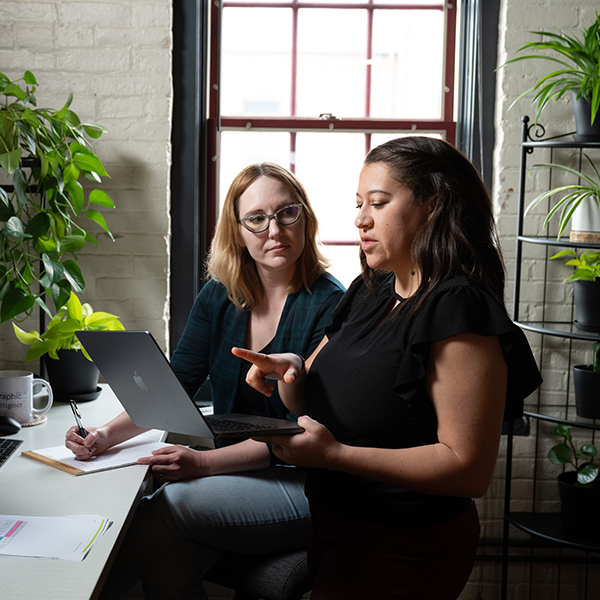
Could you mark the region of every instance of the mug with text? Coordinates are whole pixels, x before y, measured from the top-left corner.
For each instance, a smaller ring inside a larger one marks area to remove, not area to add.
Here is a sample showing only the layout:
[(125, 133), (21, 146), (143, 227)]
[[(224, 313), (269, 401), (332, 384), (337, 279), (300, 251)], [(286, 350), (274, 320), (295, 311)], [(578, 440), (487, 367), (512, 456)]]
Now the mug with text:
[[(0, 370), (0, 415), (5, 415), (13, 418), (22, 424), (31, 423), (36, 415), (43, 415), (51, 408), (53, 400), (53, 392), (48, 382), (43, 379), (33, 378), (33, 372), (17, 370)], [(40, 385), (46, 388), (48, 395), (46, 405), (42, 408), (34, 408), (34, 386)]]

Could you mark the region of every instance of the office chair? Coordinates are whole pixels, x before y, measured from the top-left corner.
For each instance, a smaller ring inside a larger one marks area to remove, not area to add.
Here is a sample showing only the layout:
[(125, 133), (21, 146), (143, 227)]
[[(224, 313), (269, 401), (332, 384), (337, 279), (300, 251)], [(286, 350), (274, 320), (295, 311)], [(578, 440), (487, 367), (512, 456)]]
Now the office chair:
[(235, 590), (234, 600), (300, 600), (310, 588), (307, 565), (306, 551), (295, 552), (258, 555), (243, 555), (228, 553), (204, 576), (207, 581)]

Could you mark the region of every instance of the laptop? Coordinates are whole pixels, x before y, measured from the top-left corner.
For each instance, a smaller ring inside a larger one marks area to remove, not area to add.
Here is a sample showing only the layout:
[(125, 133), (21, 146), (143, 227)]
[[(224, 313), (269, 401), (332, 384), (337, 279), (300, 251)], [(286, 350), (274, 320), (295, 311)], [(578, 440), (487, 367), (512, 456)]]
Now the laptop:
[(246, 438), (259, 435), (294, 434), (304, 431), (295, 421), (240, 414), (230, 414), (205, 416), (184, 388), (158, 344), (149, 331), (78, 331), (76, 335), (136, 426), (208, 438)]

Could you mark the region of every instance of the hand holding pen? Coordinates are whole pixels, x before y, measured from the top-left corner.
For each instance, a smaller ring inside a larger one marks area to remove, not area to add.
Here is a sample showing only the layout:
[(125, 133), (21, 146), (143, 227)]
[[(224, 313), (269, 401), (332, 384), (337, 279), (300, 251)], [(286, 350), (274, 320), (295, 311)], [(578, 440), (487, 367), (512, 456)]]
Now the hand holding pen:
[[(88, 433), (84, 426), (82, 422), (80, 413), (77, 405), (74, 400), (71, 399), (70, 402), (71, 408), (78, 428), (80, 437), (85, 438), (87, 437)], [(91, 454), (92, 450), (90, 447), (89, 451)]]

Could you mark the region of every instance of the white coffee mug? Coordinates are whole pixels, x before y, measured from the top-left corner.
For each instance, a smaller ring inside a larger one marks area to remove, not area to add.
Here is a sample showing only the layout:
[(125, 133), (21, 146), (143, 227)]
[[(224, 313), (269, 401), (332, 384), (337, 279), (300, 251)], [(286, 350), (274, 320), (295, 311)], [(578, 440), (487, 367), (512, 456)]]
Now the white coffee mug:
[[(17, 370), (0, 370), (0, 415), (10, 416), (22, 424), (31, 423), (36, 415), (43, 415), (51, 408), (53, 400), (53, 392), (48, 382), (43, 379), (33, 378), (33, 372)], [(40, 409), (34, 407), (34, 388), (37, 384), (46, 387), (48, 395), (46, 405)]]

